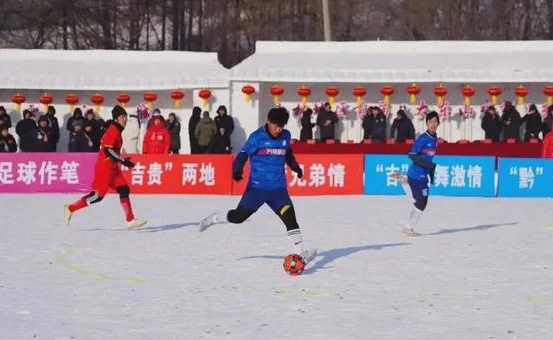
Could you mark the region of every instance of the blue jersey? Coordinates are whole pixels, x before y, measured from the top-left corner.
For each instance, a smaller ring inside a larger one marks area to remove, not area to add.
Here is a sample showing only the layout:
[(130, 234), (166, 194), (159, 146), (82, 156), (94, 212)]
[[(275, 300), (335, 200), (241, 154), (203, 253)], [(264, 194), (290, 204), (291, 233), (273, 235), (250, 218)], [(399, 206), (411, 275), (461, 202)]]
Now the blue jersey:
[[(432, 162), (434, 156), (436, 152), (437, 146), (437, 137), (433, 136), (429, 133), (425, 132), (418, 137), (415, 141), (409, 153), (411, 155), (416, 155), (430, 162)], [(412, 163), (408, 170), (407, 177), (411, 179), (418, 180), (427, 180), (427, 176), (429, 175), (429, 170), (414, 163)]]
[(279, 137), (272, 137), (265, 129), (265, 127), (261, 127), (250, 135), (240, 152), (245, 153), (250, 157), (250, 174), (248, 183), (248, 187), (269, 190), (287, 188), (285, 172), (286, 151), (290, 148), (291, 133), (287, 130), (283, 130)]

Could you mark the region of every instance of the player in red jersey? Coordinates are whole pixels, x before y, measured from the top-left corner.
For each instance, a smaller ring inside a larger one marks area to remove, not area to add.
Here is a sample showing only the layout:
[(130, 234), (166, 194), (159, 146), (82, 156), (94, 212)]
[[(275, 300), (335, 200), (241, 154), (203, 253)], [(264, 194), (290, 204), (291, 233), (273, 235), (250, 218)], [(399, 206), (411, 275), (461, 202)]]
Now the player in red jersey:
[(542, 154), (542, 158), (553, 158), (553, 132), (550, 132), (545, 135), (544, 141), (543, 139)]
[(122, 144), (122, 133), (127, 122), (127, 113), (123, 107), (116, 105), (112, 111), (112, 115), (113, 121), (109, 123), (101, 140), (101, 144), (95, 168), (95, 176), (92, 186), (92, 191), (72, 204), (64, 206), (64, 222), (69, 225), (72, 213), (94, 203), (100, 202), (106, 194), (108, 189), (112, 188), (116, 190), (120, 197), (120, 201), (126, 216), (127, 226), (130, 228), (137, 228), (143, 226), (147, 221), (135, 219), (129, 198), (130, 190), (121, 172), (120, 165), (121, 164), (128, 168), (132, 168), (136, 165), (128, 158), (124, 158), (120, 155)]

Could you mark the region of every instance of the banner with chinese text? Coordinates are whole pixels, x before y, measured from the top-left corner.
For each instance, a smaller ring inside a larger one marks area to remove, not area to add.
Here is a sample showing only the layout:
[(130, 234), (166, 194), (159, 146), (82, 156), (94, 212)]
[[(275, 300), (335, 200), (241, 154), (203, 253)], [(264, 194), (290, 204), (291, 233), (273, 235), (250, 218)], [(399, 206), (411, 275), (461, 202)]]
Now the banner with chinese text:
[(231, 167), (233, 158), (229, 155), (134, 155), (132, 159), (137, 165), (132, 169), (122, 168), (123, 174), (133, 193), (164, 194), (217, 194), (230, 195), (232, 184)]
[(503, 197), (553, 197), (553, 159), (527, 158), (499, 158), (498, 167), (498, 196)]
[[(434, 183), (430, 190), (430, 195), (488, 197), (495, 196), (495, 158), (490, 156), (436, 156), (433, 161), (437, 164)], [(411, 162), (407, 155), (365, 155), (365, 172), (364, 193), (370, 195), (403, 195), (405, 192), (397, 179), (391, 178), (390, 175), (395, 172), (406, 174)]]
[(46, 192), (55, 193), (86, 192), (90, 190), (90, 184), (93, 178), (93, 170), (96, 159), (96, 154), (84, 153), (0, 153), (0, 192), (5, 193), (31, 193)]
[[(363, 155), (353, 155), (349, 154), (335, 155), (297, 154), (296, 159), (303, 170), (303, 176), (300, 180), (295, 173), (286, 166), (285, 169), (288, 182), (288, 188), (290, 195), (349, 195), (362, 194), (363, 188)], [(248, 182), (249, 170), (249, 161), (244, 168), (243, 180), (239, 182), (233, 182), (232, 192), (236, 195), (241, 195), (244, 191)]]

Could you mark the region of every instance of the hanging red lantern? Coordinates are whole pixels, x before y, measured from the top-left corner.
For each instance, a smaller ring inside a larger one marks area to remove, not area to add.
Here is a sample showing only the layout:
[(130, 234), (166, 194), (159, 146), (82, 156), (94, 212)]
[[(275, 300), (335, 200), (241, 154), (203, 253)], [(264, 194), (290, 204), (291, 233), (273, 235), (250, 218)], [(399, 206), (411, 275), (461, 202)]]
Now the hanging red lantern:
[(50, 95), (46, 93), (43, 93), (39, 98), (39, 102), (44, 105), (44, 112), (47, 112), (48, 108), (49, 105), (52, 104), (53, 100), (53, 97)]
[(119, 93), (116, 97), (117, 102), (123, 107), (126, 108), (128, 102), (129, 103), (131, 99), (131, 96), (126, 93)]
[(487, 92), (491, 97), (491, 103), (495, 105), (497, 102), (497, 97), (501, 95), (502, 93), (502, 91), (500, 87), (496, 86), (490, 86), (487, 91)]
[(471, 103), (471, 97), (475, 95), (476, 92), (474, 88), (469, 85), (465, 85), (462, 90), (462, 93), (464, 97), (464, 104), (466, 105), (470, 105)]
[(79, 96), (76, 95), (72, 93), (69, 93), (65, 98), (66, 103), (69, 105), (69, 111), (72, 112), (73, 112), (74, 106), (78, 103), (80, 99)]
[(434, 88), (434, 94), (436, 95), (437, 99), (437, 103), (438, 105), (442, 105), (444, 101), (443, 98), (444, 97), (448, 94), (448, 89), (441, 84)]
[(365, 88), (360, 86), (356, 86), (352, 91), (352, 93), (356, 98), (356, 102), (357, 106), (360, 106), (362, 104), (363, 98), (366, 94), (367, 92)]
[(143, 99), (145, 100), (148, 107), (150, 109), (152, 108), (152, 104), (156, 101), (158, 97), (156, 93), (152, 92), (146, 92), (145, 94), (144, 92)]
[(301, 103), (305, 105), (307, 102), (307, 97), (311, 94), (311, 90), (307, 87), (304, 85), (301, 86), (303, 87), (298, 88), (297, 93), (301, 98)]
[(408, 95), (409, 93), (409, 100), (410, 104), (415, 104), (416, 102), (416, 96), (421, 92), (421, 88), (417, 85), (415, 84), (411, 84), (407, 89)]
[(25, 102), (26, 98), (23, 94), (17, 93), (11, 97), (12, 102), (16, 104), (16, 111), (19, 112), (21, 111), (21, 104)]
[(211, 91), (208, 89), (201, 89), (198, 94), (198, 96), (202, 99), (203, 107), (207, 107), (209, 99), (211, 96)]
[(183, 92), (179, 90), (174, 90), (170, 92), (170, 97), (174, 102), (174, 108), (178, 108), (180, 107), (180, 103), (181, 101), (185, 96), (184, 92)]
[(528, 90), (524, 85), (520, 85), (519, 87), (515, 88), (515, 95), (517, 96), (518, 100), (518, 105), (523, 105), (524, 103), (524, 98), (528, 95), (529, 91)]
[(384, 97), (384, 101), (386, 104), (390, 104), (391, 100), (391, 97), (395, 92), (394, 88), (390, 86), (386, 85), (386, 86), (381, 87), (380, 92)]
[(339, 89), (335, 87), (327, 87), (325, 91), (326, 95), (329, 97), (328, 100), (331, 106), (333, 106), (335, 101), (335, 97), (339, 95)]
[(99, 111), (100, 106), (104, 101), (104, 96), (98, 93), (95, 93), (95, 94), (91, 96), (90, 101), (95, 105), (94, 107), (94, 111), (98, 113)]
[(270, 92), (273, 97), (273, 101), (275, 105), (278, 105), (280, 101), (280, 96), (284, 93), (284, 89), (277, 84), (275, 84), (270, 88)]
[(247, 103), (251, 102), (252, 96), (255, 92), (255, 88), (253, 86), (249, 85), (244, 85), (241, 90), (241, 92), (245, 95), (246, 101)]
[(543, 91), (544, 95), (548, 96), (547, 97), (547, 101), (548, 105), (553, 105), (553, 86), (549, 85), (545, 85), (547, 86), (544, 86)]

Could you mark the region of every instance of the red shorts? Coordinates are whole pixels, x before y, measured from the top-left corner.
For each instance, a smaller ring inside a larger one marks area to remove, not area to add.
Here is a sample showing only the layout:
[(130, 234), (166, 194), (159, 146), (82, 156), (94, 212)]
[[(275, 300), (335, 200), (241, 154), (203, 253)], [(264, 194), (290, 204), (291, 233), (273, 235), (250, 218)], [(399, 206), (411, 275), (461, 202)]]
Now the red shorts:
[(127, 185), (127, 183), (119, 167), (107, 167), (104, 166), (100, 167), (95, 167), (95, 176), (94, 180), (92, 184), (92, 190), (97, 192), (99, 197), (104, 197), (107, 192), (109, 188), (115, 189), (119, 187)]

